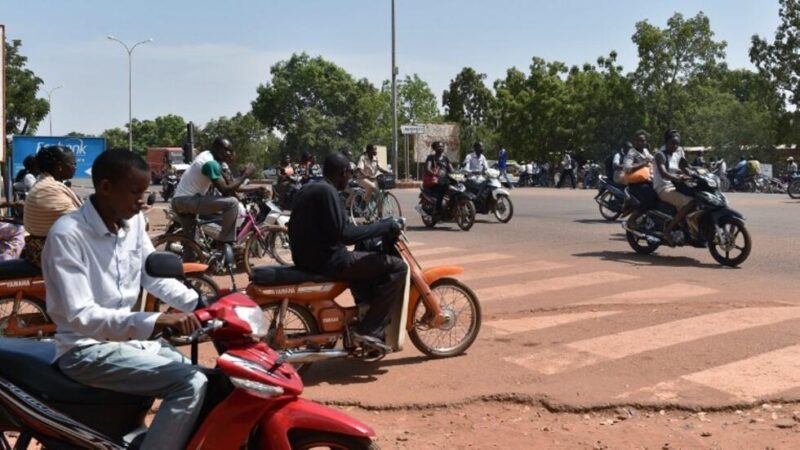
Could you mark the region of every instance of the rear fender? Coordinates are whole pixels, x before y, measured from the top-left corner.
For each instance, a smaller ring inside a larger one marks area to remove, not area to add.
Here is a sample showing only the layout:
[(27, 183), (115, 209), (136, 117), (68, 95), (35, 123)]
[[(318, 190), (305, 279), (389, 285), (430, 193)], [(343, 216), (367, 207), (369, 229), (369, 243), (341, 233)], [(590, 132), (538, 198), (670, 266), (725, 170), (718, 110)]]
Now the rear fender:
[(291, 449), (289, 434), (291, 430), (312, 430), (358, 437), (371, 438), (375, 436), (373, 429), (361, 422), (336, 410), (317, 403), (300, 398), (295, 398), (270, 411), (263, 415), (260, 425), (261, 440), (265, 448), (287, 450)]
[[(465, 270), (461, 267), (455, 266), (442, 266), (428, 269), (423, 271), (423, 276), (426, 282), (429, 286), (438, 280), (444, 278), (462, 274)], [(413, 314), (418, 302), (422, 299), (418, 288), (412, 283), (409, 290), (408, 316), (407, 319), (407, 329), (412, 329), (414, 318)]]
[(203, 273), (208, 269), (208, 265), (199, 263), (183, 263), (183, 267), (184, 273)]

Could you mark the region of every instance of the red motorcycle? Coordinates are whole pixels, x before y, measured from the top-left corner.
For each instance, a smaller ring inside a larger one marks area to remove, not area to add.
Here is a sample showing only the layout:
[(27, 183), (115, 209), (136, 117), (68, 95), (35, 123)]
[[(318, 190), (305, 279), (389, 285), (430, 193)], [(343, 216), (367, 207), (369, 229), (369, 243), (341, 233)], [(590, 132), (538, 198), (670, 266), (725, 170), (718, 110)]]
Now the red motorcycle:
[[(208, 389), (196, 430), (186, 449), (238, 450), (243, 449), (300, 449), (323, 448), (374, 449), (374, 431), (370, 427), (333, 409), (301, 398), (303, 383), (292, 366), (260, 340), (267, 333), (269, 326), (258, 306), (244, 294), (234, 293), (219, 299), (216, 303), (195, 312), (204, 327), (185, 339), (192, 345), (192, 361), (196, 364), (198, 342), (205, 337), (211, 338), (220, 355), (215, 369), (202, 369), (209, 379)], [(90, 449), (126, 449), (138, 447), (145, 435), (144, 420), (154, 399), (93, 388), (76, 383), (59, 372), (52, 364), (55, 348), (52, 342), (23, 339), (0, 338), (0, 449), (26, 449), (34, 439), (47, 448)], [(146, 261), (147, 272), (152, 276), (164, 278), (182, 278), (184, 273), (180, 261), (174, 254), (155, 252)]]

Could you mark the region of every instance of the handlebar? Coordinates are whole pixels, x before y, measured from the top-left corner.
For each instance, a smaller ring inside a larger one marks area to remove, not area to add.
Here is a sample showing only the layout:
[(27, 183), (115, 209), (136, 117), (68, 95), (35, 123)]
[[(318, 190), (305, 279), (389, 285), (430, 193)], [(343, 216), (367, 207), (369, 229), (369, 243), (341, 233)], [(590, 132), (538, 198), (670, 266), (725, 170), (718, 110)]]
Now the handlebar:
[(204, 336), (211, 332), (221, 328), (224, 324), (223, 320), (216, 319), (212, 319), (203, 327), (195, 331), (191, 334), (187, 336), (183, 336), (175, 337), (175, 330), (170, 327), (165, 328), (161, 333), (161, 337), (172, 341), (179, 344), (190, 344), (198, 341), (200, 337)]

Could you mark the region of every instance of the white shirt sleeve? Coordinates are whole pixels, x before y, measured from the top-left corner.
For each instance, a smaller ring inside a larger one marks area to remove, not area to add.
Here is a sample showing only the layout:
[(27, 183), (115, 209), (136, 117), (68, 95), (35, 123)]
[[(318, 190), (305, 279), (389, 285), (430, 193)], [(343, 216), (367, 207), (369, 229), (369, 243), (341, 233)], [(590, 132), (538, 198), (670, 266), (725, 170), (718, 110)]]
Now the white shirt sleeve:
[(480, 158), (479, 162), (480, 170), (485, 171), (489, 169), (487, 159), (486, 161), (485, 155), (481, 155)]
[(81, 257), (82, 244), (77, 237), (58, 233), (51, 233), (48, 237), (43, 254), (42, 259), (49, 262), (43, 265), (43, 274), (47, 287), (46, 301), (48, 313), (62, 317), (74, 331), (84, 336), (99, 340), (123, 341), (131, 339), (146, 340), (152, 335), (154, 325), (159, 313), (141, 312), (132, 312), (128, 310), (108, 308), (100, 306), (93, 297), (87, 264)]

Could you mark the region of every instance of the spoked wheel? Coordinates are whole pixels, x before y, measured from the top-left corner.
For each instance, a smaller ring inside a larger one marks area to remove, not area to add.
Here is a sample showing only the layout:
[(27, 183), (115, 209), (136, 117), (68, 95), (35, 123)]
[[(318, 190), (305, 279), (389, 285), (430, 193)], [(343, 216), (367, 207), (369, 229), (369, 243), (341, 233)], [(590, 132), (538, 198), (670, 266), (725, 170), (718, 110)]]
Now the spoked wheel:
[(468, 231), (474, 225), (476, 212), (474, 204), (471, 200), (464, 198), (457, 203), (456, 223), (459, 228), (464, 231)]
[(793, 199), (800, 199), (800, 180), (796, 180), (791, 182), (787, 188), (787, 192), (789, 196)]
[(293, 262), (288, 232), (282, 231), (270, 233), (269, 240), (269, 249), (272, 255), (279, 264), (287, 266), (293, 265)]
[(620, 216), (622, 212), (617, 212), (605, 206), (605, 204), (611, 204), (615, 201), (614, 196), (610, 191), (606, 191), (601, 197), (601, 203), (599, 203), (599, 211), (602, 217), (608, 221), (616, 221)]
[(187, 273), (185, 283), (206, 297), (206, 298), (213, 299), (218, 297), (220, 289), (218, 284), (208, 275), (204, 273)]
[(302, 430), (296, 430), (290, 433), (291, 449), (296, 450), (327, 449), (336, 450), (379, 450), (379, 446), (368, 438), (358, 437), (326, 432)]
[[(304, 336), (318, 334), (319, 330), (317, 322), (310, 312), (300, 306), (290, 303), (287, 308), (286, 315), (284, 322), (284, 336), (287, 338), (300, 338)], [(270, 331), (268, 335), (265, 339), (268, 345), (276, 351), (286, 350), (299, 351), (311, 349), (305, 346), (289, 348), (285, 348), (278, 345), (274, 340), (275, 327), (280, 309), (280, 303), (274, 303), (261, 306), (262, 310), (267, 321), (270, 325)], [(295, 369), (302, 375), (310, 367), (310, 363), (294, 365)]]
[(206, 256), (201, 246), (193, 240), (186, 237), (181, 234), (165, 234), (153, 238), (153, 245), (157, 251), (165, 251), (173, 253), (179, 256), (185, 262), (195, 262), (206, 263)]
[(351, 221), (355, 224), (361, 224), (366, 223), (367, 204), (364, 200), (364, 191), (357, 191), (353, 193), (349, 210), (350, 216)]
[(660, 246), (660, 243), (655, 243), (650, 241), (644, 237), (640, 237), (628, 231), (626, 233), (626, 237), (630, 246), (636, 253), (645, 255), (650, 254), (657, 250)]
[(514, 211), (513, 204), (510, 198), (506, 195), (499, 195), (496, 200), (494, 207), (493, 212), (498, 221), (502, 223), (508, 223), (513, 216)]
[(468, 349), (477, 337), (481, 324), (481, 308), (477, 297), (471, 289), (457, 280), (450, 278), (443, 278), (432, 284), (431, 289), (440, 299), (440, 306), (447, 321), (439, 327), (432, 328), (428, 325), (431, 318), (423, 301), (419, 301), (413, 311), (413, 327), (409, 332), (409, 336), (415, 347), (423, 353), (431, 357), (438, 358), (449, 357), (459, 355)]
[(742, 189), (744, 192), (755, 193), (757, 189), (757, 186), (755, 182), (751, 180), (747, 180), (743, 185)]
[(736, 267), (745, 261), (751, 252), (752, 244), (751, 238), (742, 220), (732, 217), (724, 217), (719, 220), (718, 225), (719, 229), (713, 240), (709, 245), (709, 250), (713, 258), (720, 264), (732, 267)]
[(16, 317), (13, 316), (14, 296), (0, 297), (0, 336), (13, 337), (36, 337), (41, 329), (43, 335), (49, 335), (53, 332), (43, 327), (52, 328), (53, 322), (47, 314), (45, 303), (38, 299), (31, 297), (23, 297), (20, 301)]
[(380, 219), (391, 218), (389, 217), (402, 218), (402, 213), (399, 201), (391, 192), (385, 192), (384, 194), (382, 203), (380, 209), (379, 207), (378, 215)]

